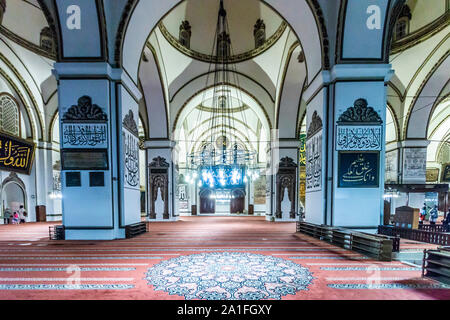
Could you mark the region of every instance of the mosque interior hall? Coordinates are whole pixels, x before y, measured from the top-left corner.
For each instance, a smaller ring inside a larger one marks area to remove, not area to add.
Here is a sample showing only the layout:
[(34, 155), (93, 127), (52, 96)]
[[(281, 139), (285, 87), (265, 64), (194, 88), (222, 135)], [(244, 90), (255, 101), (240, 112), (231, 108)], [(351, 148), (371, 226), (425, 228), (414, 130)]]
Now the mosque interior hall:
[(450, 300), (450, 0), (0, 0), (0, 300)]

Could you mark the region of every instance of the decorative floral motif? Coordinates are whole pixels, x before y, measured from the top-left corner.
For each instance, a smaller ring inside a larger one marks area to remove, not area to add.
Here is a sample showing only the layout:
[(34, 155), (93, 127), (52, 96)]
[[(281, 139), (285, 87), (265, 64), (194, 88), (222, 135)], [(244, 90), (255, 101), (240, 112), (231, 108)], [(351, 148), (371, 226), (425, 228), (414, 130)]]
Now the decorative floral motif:
[(284, 296), (302, 290), (307, 290), (312, 281), (313, 277), (309, 270), (296, 263), (276, 257), (249, 253), (233, 252), (211, 252), (182, 256), (164, 261), (149, 268), (145, 278), (149, 285), (153, 285), (157, 291), (164, 291), (170, 294), (183, 296), (188, 300), (194, 299), (211, 300), (246, 300), (279, 299)]
[(338, 123), (376, 123), (381, 124), (383, 121), (379, 115), (372, 107), (368, 106), (368, 103), (366, 99), (360, 98), (355, 101), (353, 106), (348, 108), (338, 119)]
[(92, 104), (92, 98), (89, 96), (83, 96), (78, 99), (78, 105), (72, 105), (63, 116), (62, 120), (65, 121), (107, 121), (107, 116), (99, 106), (95, 104)]

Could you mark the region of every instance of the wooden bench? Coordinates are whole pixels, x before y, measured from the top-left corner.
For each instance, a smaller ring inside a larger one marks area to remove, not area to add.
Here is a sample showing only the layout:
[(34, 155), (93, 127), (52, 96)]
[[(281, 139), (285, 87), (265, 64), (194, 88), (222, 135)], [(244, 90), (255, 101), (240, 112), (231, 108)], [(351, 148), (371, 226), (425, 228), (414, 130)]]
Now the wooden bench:
[(430, 249), (424, 250), (424, 255), (422, 269), (422, 276), (450, 285), (450, 247), (441, 247), (436, 250)]
[(340, 247), (360, 253), (378, 260), (387, 261), (391, 261), (395, 242), (397, 250), (399, 246), (399, 239), (388, 236), (359, 232), (343, 228), (319, 225), (303, 222), (298, 222), (300, 232), (313, 237), (333, 244)]
[(132, 238), (144, 233), (148, 232), (147, 225), (149, 225), (145, 222), (134, 223), (136, 224), (127, 225), (125, 228), (125, 234), (127, 239), (130, 238)]
[(52, 240), (65, 240), (65, 229), (63, 225), (57, 225), (55, 226), (49, 226), (49, 239)]

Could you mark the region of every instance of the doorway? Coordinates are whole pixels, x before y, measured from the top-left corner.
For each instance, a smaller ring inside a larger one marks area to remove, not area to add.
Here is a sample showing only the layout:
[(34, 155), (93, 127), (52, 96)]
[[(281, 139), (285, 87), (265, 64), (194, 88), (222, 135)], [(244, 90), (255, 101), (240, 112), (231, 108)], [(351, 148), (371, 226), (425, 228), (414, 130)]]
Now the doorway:
[(20, 206), (24, 206), (26, 209), (26, 201), (25, 192), (20, 185), (14, 182), (10, 182), (3, 186), (2, 199), (2, 207), (3, 211), (8, 208), (13, 212), (20, 210)]
[(215, 199), (211, 196), (213, 195), (213, 191), (209, 189), (204, 189), (200, 191), (200, 213), (213, 214), (215, 213)]

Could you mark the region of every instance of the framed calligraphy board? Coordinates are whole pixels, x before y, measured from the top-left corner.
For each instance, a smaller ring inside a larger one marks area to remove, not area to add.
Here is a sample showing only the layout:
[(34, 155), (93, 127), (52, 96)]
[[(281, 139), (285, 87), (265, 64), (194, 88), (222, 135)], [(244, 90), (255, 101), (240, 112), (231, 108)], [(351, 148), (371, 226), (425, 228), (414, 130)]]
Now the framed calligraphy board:
[(442, 176), (441, 182), (450, 182), (450, 163), (447, 163), (443, 165)]
[(356, 188), (379, 187), (379, 152), (348, 152), (340, 151), (338, 158), (338, 187), (345, 188)]
[(23, 174), (30, 175), (34, 160), (35, 148), (35, 144), (31, 142), (15, 137), (8, 135), (4, 133), (0, 133), (0, 169), (7, 171), (12, 171)]
[(94, 149), (90, 150), (86, 149), (72, 149), (68, 150), (63, 150), (61, 154), (62, 166), (63, 170), (108, 170), (108, 159), (107, 150), (99, 149)]
[(382, 148), (382, 138), (383, 138), (381, 125), (338, 125), (337, 128), (336, 146), (336, 150), (376, 150), (380, 151)]
[(106, 149), (108, 146), (107, 137), (108, 139), (107, 130), (107, 123), (62, 123), (62, 148), (81, 148), (85, 147), (94, 149), (95, 148), (102, 148)]

